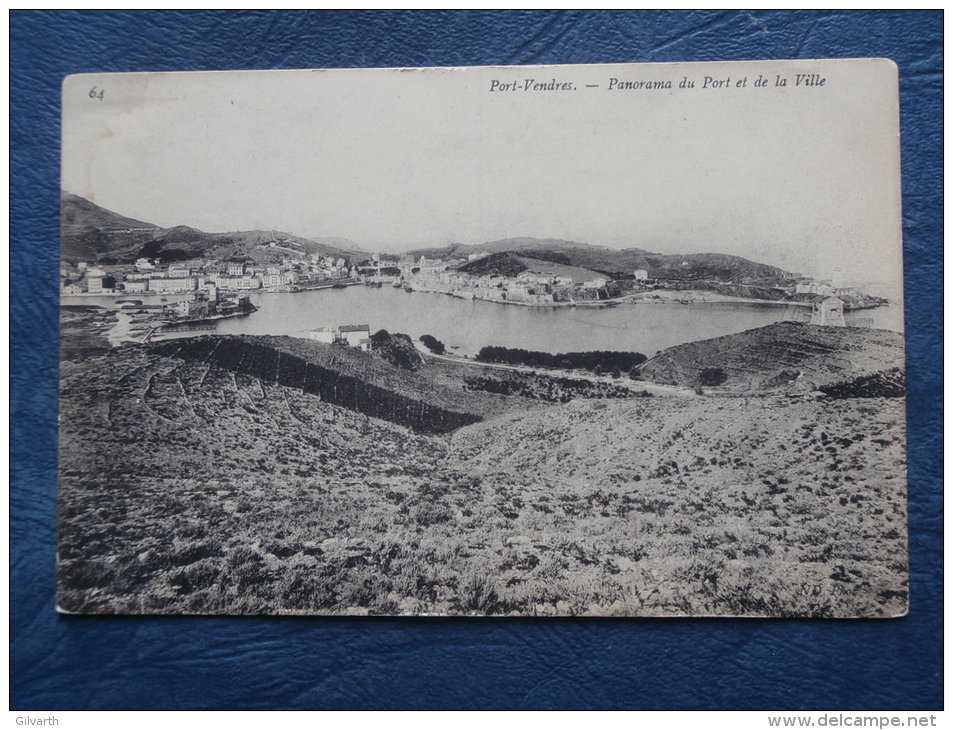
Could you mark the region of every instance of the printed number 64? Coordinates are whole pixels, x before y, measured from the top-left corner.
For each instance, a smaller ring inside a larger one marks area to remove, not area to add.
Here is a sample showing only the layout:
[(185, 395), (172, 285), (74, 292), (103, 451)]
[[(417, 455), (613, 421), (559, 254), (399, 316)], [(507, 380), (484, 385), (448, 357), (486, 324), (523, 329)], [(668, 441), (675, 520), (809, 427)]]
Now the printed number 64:
[(104, 91), (100, 90), (96, 87), (92, 87), (89, 92), (89, 98), (93, 99), (97, 99), (102, 101), (104, 97)]

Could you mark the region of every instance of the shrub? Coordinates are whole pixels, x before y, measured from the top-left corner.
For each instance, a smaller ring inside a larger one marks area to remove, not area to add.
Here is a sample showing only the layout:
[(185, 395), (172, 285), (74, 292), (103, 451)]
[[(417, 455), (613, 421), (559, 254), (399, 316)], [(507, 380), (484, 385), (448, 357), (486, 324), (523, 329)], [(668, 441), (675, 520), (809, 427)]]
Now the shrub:
[(601, 372), (615, 368), (628, 370), (641, 364), (647, 359), (643, 354), (636, 352), (610, 351), (590, 351), (553, 354), (546, 352), (496, 346), (484, 346), (474, 358), (480, 362), (500, 363), (543, 368), (578, 368), (593, 371), (599, 366)]
[(727, 381), (727, 376), (721, 368), (707, 368), (702, 370), (699, 376), (699, 383), (704, 386), (717, 386), (722, 384)]
[(436, 354), (441, 355), (445, 353), (445, 345), (430, 334), (423, 334), (419, 339), (430, 351)]

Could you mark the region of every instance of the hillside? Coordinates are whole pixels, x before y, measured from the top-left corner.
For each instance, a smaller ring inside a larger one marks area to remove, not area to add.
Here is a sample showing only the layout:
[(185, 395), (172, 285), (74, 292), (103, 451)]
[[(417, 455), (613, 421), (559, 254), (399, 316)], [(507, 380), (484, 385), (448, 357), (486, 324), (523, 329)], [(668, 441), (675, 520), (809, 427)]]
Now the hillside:
[[(167, 262), (205, 257), (220, 260), (258, 255), (261, 251), (267, 256), (319, 254), (350, 258), (354, 253), (346, 249), (277, 231), (267, 230), (209, 233), (184, 225), (166, 228), (124, 217), (73, 194), (62, 192), (61, 197), (61, 256), (65, 262), (94, 261), (102, 263), (132, 263), (139, 257), (160, 258)], [(275, 242), (277, 248), (257, 249)]]
[(524, 256), (587, 269), (611, 276), (630, 276), (635, 269), (647, 270), (649, 278), (673, 279), (686, 282), (708, 279), (736, 284), (751, 284), (774, 285), (793, 277), (777, 267), (758, 263), (736, 256), (713, 253), (679, 254), (670, 255), (649, 252), (639, 248), (617, 250), (606, 247), (559, 239), (540, 239), (524, 237), (498, 240), (476, 245), (457, 244), (439, 249), (421, 249), (411, 252), (416, 256), (440, 257), (463, 256), (482, 251), (493, 253), (513, 252)]
[(300, 390), (304, 393), (319, 396), (326, 402), (426, 433), (440, 433), (481, 420), (479, 399), (469, 398), (466, 393), (441, 387), (407, 370), (395, 366), (369, 354), (350, 348), (341, 348), (293, 337), (210, 336), (170, 341), (149, 347), (149, 351), (164, 358), (192, 363), (185, 370), (216, 368), (271, 384)]
[(463, 264), (457, 269), (474, 276), (495, 275), (513, 277), (525, 271), (571, 277), (576, 284), (602, 276), (600, 272), (566, 264), (560, 261), (569, 258), (561, 254), (548, 254), (543, 251), (532, 250), (518, 254), (510, 251), (495, 253)]
[(151, 240), (161, 229), (153, 224), (125, 217), (101, 207), (81, 197), (63, 192), (61, 196), (61, 254), (63, 259), (70, 262), (97, 260), (102, 256), (109, 256), (118, 248), (134, 247)]
[(704, 370), (720, 370), (724, 376), (724, 387), (735, 390), (753, 390), (779, 387), (803, 392), (896, 368), (904, 368), (903, 336), (893, 331), (843, 327), (825, 327), (795, 322), (782, 322), (731, 335), (688, 343), (664, 350), (640, 367), (641, 377), (648, 381), (690, 387), (698, 386)]
[[(348, 400), (347, 375), (370, 385), (392, 377), (405, 399), (417, 394), (411, 372), (396, 373), (372, 357), (285, 339), (205, 338), (151, 348), (135, 346), (63, 364), (61, 399), (58, 607), (85, 613), (224, 613), (622, 615), (893, 616), (907, 607), (902, 399), (675, 398), (589, 399), (483, 420), (441, 436), (415, 432), (391, 420), (370, 417)], [(449, 405), (455, 396), (440, 392), (425, 406)], [(317, 374), (334, 388), (308, 388)], [(334, 375), (299, 366), (304, 358)], [(390, 416), (413, 415), (413, 410), (395, 408)]]
[(517, 255), (511, 252), (500, 252), (491, 254), (485, 257), (468, 262), (459, 266), (457, 270), (475, 276), (490, 276), (497, 275), (509, 277), (514, 277), (530, 268)]

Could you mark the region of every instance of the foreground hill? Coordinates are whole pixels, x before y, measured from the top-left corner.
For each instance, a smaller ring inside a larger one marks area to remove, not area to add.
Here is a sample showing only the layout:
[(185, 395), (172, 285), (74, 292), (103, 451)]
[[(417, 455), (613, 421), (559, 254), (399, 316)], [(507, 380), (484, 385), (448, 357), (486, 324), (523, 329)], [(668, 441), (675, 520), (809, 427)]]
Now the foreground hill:
[(648, 381), (690, 387), (705, 383), (702, 374), (706, 371), (721, 371), (723, 378), (720, 383), (708, 382), (736, 390), (753, 390), (782, 387), (786, 390), (808, 391), (889, 370), (902, 369), (904, 362), (903, 336), (897, 332), (860, 328), (819, 326), (796, 322), (782, 322), (731, 335), (679, 345), (663, 351), (640, 366), (641, 376)]
[(577, 398), (570, 403), (528, 409), (525, 398), (472, 393), (433, 378), (429, 365), (410, 371), (367, 354), (289, 338), (209, 337), (118, 349), (62, 364), (58, 602), (62, 610), (95, 613), (377, 613), (394, 614), (896, 616), (907, 610), (903, 403), (901, 398)]
[(134, 347), (63, 365), (58, 604), (63, 611), (138, 613), (321, 613), (591, 615), (891, 616), (906, 610), (903, 400), (669, 398), (586, 400), (489, 419), (442, 436), (424, 434), (334, 403), (305, 389), (206, 361)]
[(426, 433), (441, 433), (481, 420), (479, 412), (482, 401), (463, 392), (441, 387), (405, 369), (399, 368), (363, 352), (290, 337), (219, 337), (213, 336), (170, 341), (149, 348), (149, 352), (173, 360), (185, 360), (190, 366), (175, 367), (173, 371), (199, 372), (209, 369), (218, 369), (318, 396), (326, 402)]
[(248, 231), (217, 233), (207, 233), (184, 225), (167, 228), (125, 217), (97, 205), (79, 196), (64, 192), (61, 195), (61, 256), (65, 262), (94, 261), (105, 263), (132, 263), (139, 257), (160, 258), (167, 262), (204, 257), (222, 260), (230, 258), (243, 258), (252, 254), (256, 247), (275, 243), (280, 254), (294, 253), (301, 255), (315, 253), (347, 258), (355, 253), (341, 246), (322, 243), (276, 231)]

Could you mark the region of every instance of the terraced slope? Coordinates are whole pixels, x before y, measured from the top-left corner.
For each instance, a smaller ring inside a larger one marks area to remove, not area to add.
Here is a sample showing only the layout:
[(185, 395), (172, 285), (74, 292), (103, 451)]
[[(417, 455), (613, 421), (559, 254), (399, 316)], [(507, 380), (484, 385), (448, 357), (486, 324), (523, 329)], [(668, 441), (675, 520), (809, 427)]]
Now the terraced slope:
[(422, 433), (443, 433), (480, 420), (481, 416), (472, 412), (474, 401), (462, 393), (435, 386), (429, 381), (361, 352), (288, 337), (206, 337), (173, 341), (155, 346), (152, 351), (163, 356), (199, 363), (207, 367), (216, 367), (318, 396), (324, 401), (405, 426)]
[(794, 322), (783, 322), (730, 335), (685, 344), (667, 349), (642, 365), (640, 370), (644, 379), (655, 382), (692, 387), (699, 384), (702, 371), (716, 368), (724, 373), (726, 388), (744, 390), (781, 387), (788, 390), (805, 391), (896, 368), (903, 368), (903, 336), (896, 332), (858, 328), (826, 327)]

